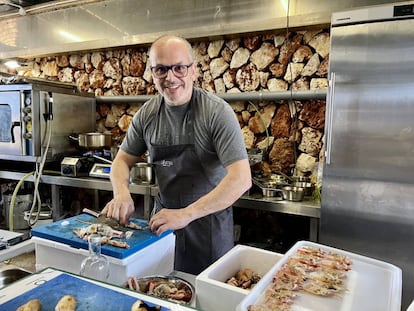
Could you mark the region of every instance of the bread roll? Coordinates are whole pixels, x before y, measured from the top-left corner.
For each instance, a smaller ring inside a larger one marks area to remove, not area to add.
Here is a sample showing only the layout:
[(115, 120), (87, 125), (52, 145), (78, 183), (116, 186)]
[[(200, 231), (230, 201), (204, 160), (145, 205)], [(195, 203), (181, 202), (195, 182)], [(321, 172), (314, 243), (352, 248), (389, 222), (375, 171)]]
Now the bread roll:
[(55, 311), (75, 311), (77, 303), (77, 302), (74, 296), (70, 295), (65, 295), (60, 299), (55, 308)]
[(39, 299), (34, 299), (27, 302), (27, 303), (19, 307), (16, 311), (40, 311), (41, 309), (41, 304)]

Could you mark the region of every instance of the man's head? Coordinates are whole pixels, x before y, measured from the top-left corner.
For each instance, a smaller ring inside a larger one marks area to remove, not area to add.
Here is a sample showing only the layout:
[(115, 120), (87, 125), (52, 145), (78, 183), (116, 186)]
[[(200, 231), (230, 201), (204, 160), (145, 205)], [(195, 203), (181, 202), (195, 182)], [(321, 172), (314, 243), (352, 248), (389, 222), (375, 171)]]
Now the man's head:
[(155, 85), (157, 89), (164, 98), (167, 104), (173, 106), (181, 105), (186, 103), (191, 99), (194, 82), (196, 78), (196, 64), (194, 64), (194, 57), (190, 43), (182, 37), (171, 35), (166, 35), (156, 40), (151, 46), (149, 54), (151, 65), (151, 70)]

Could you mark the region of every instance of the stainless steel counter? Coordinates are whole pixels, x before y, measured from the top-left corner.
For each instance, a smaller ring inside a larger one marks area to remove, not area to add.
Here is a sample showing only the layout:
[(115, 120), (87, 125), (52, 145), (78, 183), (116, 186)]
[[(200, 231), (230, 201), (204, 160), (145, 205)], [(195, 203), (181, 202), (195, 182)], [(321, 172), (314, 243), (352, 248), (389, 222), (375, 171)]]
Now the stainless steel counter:
[[(320, 203), (306, 198), (301, 202), (293, 202), (271, 197), (263, 197), (257, 194), (246, 194), (234, 203), (234, 206), (238, 208), (246, 208), (301, 216), (310, 218), (310, 231), (309, 233), (311, 241), (318, 241), (318, 237), (320, 212)], [(59, 207), (59, 192), (57, 187), (63, 186), (109, 191), (113, 191), (109, 179), (104, 179), (89, 177), (70, 177), (55, 175), (44, 174), (41, 178), (41, 182), (52, 186), (52, 207), (56, 209), (57, 215), (60, 215)], [(139, 194), (144, 196), (144, 217), (148, 218), (152, 206), (153, 198), (158, 192), (158, 187), (155, 185), (139, 184), (130, 184), (130, 191), (134, 194)], [(27, 173), (4, 171), (0, 171), (0, 179), (19, 180), (25, 177)], [(25, 180), (33, 182), (33, 175)]]

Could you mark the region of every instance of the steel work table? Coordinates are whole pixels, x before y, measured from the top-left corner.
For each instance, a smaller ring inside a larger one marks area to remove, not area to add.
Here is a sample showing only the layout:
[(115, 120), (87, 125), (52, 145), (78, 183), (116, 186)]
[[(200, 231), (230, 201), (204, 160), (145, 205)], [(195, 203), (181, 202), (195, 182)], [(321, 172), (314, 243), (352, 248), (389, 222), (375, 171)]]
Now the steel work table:
[[(263, 197), (259, 194), (246, 194), (235, 202), (233, 206), (239, 208), (245, 208), (273, 212), (309, 217), (310, 221), (310, 229), (309, 236), (311, 241), (318, 241), (318, 234), (320, 214), (320, 203), (309, 199), (299, 202), (286, 201), (271, 197)], [(51, 185), (52, 195), (52, 206), (54, 214), (58, 216), (62, 214), (61, 207), (59, 203), (59, 186), (64, 186), (109, 191), (113, 191), (109, 179), (89, 177), (69, 177), (58, 175), (42, 174), (41, 179), (42, 183)], [(144, 195), (144, 217), (149, 219), (149, 214), (152, 208), (153, 202), (153, 197), (158, 194), (158, 189), (157, 185), (139, 184), (130, 183), (130, 190), (132, 194)], [(0, 179), (13, 180), (21, 180), (27, 173), (0, 170)], [(34, 182), (33, 176), (29, 176), (25, 181)]]

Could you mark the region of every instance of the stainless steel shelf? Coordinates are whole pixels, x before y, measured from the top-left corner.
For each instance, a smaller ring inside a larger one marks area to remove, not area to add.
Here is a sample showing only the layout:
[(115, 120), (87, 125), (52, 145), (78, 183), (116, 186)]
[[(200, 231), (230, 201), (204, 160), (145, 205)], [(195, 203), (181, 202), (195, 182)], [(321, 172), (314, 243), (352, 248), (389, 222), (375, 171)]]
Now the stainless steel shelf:
[[(310, 199), (306, 199), (300, 202), (295, 202), (283, 200), (278, 200), (277, 198), (265, 197), (254, 195), (244, 195), (232, 205), (237, 208), (246, 208), (301, 216), (310, 218), (310, 240), (314, 241), (318, 240), (320, 209), (320, 203), (314, 201)], [(69, 177), (57, 175), (52, 175), (44, 174), (41, 178), (41, 182), (55, 186), (64, 186), (108, 191), (112, 191), (112, 186), (109, 180), (90, 177)], [(130, 193), (144, 195), (144, 216), (148, 219), (152, 204), (152, 198), (158, 194), (158, 189), (157, 185), (137, 184), (130, 184)], [(7, 171), (0, 171), (0, 179), (20, 180), (25, 177), (27, 173)], [(30, 182), (34, 182), (33, 175), (25, 180)], [(55, 199), (55, 203), (59, 200)]]
[[(43, 174), (41, 177), (41, 182), (47, 184), (80, 188), (92, 189), (108, 191), (112, 191), (112, 185), (108, 179), (102, 179), (90, 177), (70, 177), (57, 175), (53, 175)], [(20, 180), (24, 178), (27, 173), (16, 172), (8, 171), (0, 171), (0, 179)], [(150, 195), (150, 188), (146, 185), (130, 184), (130, 190), (132, 194)], [(33, 176), (29, 176), (26, 180), (27, 181), (33, 182), (34, 180)]]
[(296, 202), (276, 199), (270, 197), (268, 198), (264, 197), (248, 196), (243, 196), (232, 205), (243, 208), (255, 209), (259, 210), (289, 214), (315, 218), (320, 218), (320, 203), (310, 199), (306, 199), (300, 202)]

